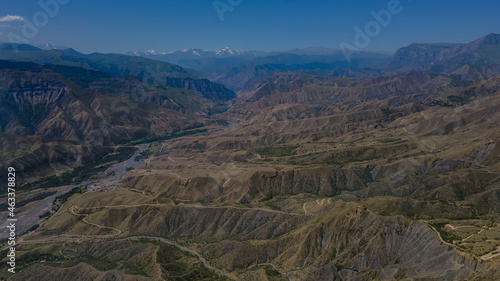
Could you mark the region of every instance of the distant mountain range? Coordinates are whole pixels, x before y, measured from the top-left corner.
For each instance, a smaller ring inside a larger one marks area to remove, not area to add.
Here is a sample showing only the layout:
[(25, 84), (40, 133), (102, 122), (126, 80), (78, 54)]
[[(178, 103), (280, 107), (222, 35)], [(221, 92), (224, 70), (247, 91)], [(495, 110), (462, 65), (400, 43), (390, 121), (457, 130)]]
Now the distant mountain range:
[(337, 77), (356, 77), (370, 75), (377, 75), (383, 72), (392, 71), (427, 70), (436, 73), (453, 73), (477, 81), (491, 77), (500, 72), (499, 61), (500, 46), (499, 41), (500, 35), (492, 33), (467, 44), (449, 43), (438, 43), (434, 44), (414, 43), (406, 47), (400, 48), (394, 55), (372, 52), (360, 52), (353, 55), (350, 61), (346, 60), (341, 50), (321, 47), (314, 47), (278, 52), (265, 52), (234, 50), (228, 47), (215, 51), (196, 49), (185, 49), (172, 52), (159, 52), (152, 50), (144, 52), (139, 51), (127, 53), (130, 55), (139, 56), (177, 64), (183, 67), (204, 73), (215, 80), (234, 90), (241, 90), (252, 80), (283, 72), (296, 72)]
[(236, 94), (221, 84), (200, 78), (196, 74), (190, 73), (180, 66), (156, 60), (141, 57), (116, 54), (104, 54), (98, 53), (88, 54), (82, 54), (71, 48), (63, 50), (56, 49), (44, 50), (30, 45), (22, 44), (0, 44), (0, 60), (4, 60), (22, 62), (28, 61), (43, 65), (52, 64), (79, 67), (90, 70), (99, 71), (107, 73), (117, 77), (123, 77), (131, 75), (135, 76), (147, 82), (177, 88), (189, 89), (200, 93), (208, 98), (218, 102), (222, 102), (233, 98)]
[[(370, 67), (384, 63), (390, 59), (390, 55), (386, 54), (369, 52), (360, 52), (353, 55), (351, 60), (347, 61), (341, 50), (321, 47), (314, 47), (299, 49), (294, 49), (282, 52), (267, 52), (234, 50), (227, 47), (221, 50), (211, 51), (196, 49), (186, 49), (173, 52), (158, 52), (151, 50), (144, 52), (139, 51), (127, 53), (131, 55), (140, 56), (177, 64), (185, 68), (198, 71), (236, 91), (240, 90), (253, 80), (282, 72), (304, 72), (309, 73), (314, 72), (321, 75), (345, 76), (350, 75), (350, 71), (342, 71), (349, 68), (364, 67)], [(360, 71), (355, 71), (355, 75), (359, 75)]]
[[(340, 55), (344, 53), (341, 50), (337, 49), (322, 47), (297, 48), (286, 51), (273, 51), (269, 52), (261, 51), (254, 51), (236, 50), (226, 46), (225, 48), (215, 51), (192, 48), (168, 52), (160, 52), (155, 50), (139, 51), (131, 51), (127, 53), (127, 55), (136, 56), (140, 56), (178, 64), (187, 63), (191, 60), (223, 59), (231, 59), (248, 60), (260, 57), (270, 57), (278, 55), (295, 55), (318, 56), (325, 56)], [(365, 54), (380, 54), (389, 56), (389, 53), (382, 53), (362, 52)]]
[(160, 52), (155, 50), (139, 51), (131, 51), (127, 53), (127, 55), (140, 56), (164, 61), (174, 63), (178, 63), (184, 60), (192, 60), (190, 59), (200, 60), (214, 58), (237, 58), (252, 59), (252, 58), (282, 54), (309, 55), (337, 55), (342, 54), (342, 50), (323, 47), (313, 47), (292, 49), (288, 51), (274, 51), (270, 52), (260, 51), (248, 51), (230, 48), (229, 46), (221, 49), (213, 51), (194, 48), (183, 49), (169, 52)]
[(218, 50), (214, 51), (192, 48), (187, 49), (183, 49), (171, 52), (160, 52), (153, 50), (128, 52), (127, 55), (140, 56), (149, 58), (153, 59), (157, 59), (173, 63), (177, 63), (182, 60), (197, 59), (220, 58), (237, 57), (241, 56), (246, 57), (254, 57), (266, 54), (265, 52), (234, 50), (228, 47)]
[[(237, 50), (227, 47), (215, 51), (192, 48), (168, 52), (162, 52), (154, 50), (129, 52), (125, 55), (94, 53), (86, 56), (72, 49), (46, 44), (33, 46), (24, 44), (0, 44), (0, 59), (24, 61), (33, 61), (40, 64), (63, 64), (73, 66), (80, 66), (106, 72), (116, 76), (134, 75), (141, 79), (145, 78), (148, 82), (161, 81), (165, 86), (185, 88), (205, 93), (211, 99), (227, 100), (234, 96), (233, 91), (238, 91), (248, 86), (251, 81), (285, 72), (300, 73), (333, 77), (364, 77), (376, 75), (385, 72), (427, 71), (435, 73), (455, 74), (475, 82), (492, 77), (500, 72), (500, 35), (492, 33), (466, 44), (450, 43), (415, 43), (397, 50), (394, 55), (372, 52), (359, 52), (353, 55), (350, 60), (346, 60), (341, 50), (321, 47), (314, 47), (278, 52), (251, 51)], [(15, 49), (25, 51), (22, 55), (16, 56), (7, 54)], [(119, 62), (128, 61), (125, 67), (114, 67), (124, 63)], [(94, 59), (105, 64), (93, 64)], [(29, 57), (25, 55), (33, 51)], [(142, 61), (138, 58), (150, 59)], [(222, 97), (215, 93), (222, 93)], [(130, 69), (135, 64), (136, 68)], [(140, 67), (145, 64), (145, 68)]]

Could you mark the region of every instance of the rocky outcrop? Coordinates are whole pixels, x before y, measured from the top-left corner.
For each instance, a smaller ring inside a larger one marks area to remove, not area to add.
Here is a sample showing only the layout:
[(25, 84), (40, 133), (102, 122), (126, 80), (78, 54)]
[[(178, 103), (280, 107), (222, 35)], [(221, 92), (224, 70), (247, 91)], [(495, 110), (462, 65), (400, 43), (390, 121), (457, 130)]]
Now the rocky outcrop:
[(500, 44), (500, 35), (492, 33), (466, 44), (413, 44), (398, 50), (389, 64), (389, 69), (404, 71), (413, 70), (424, 70), (431, 71), (435, 73), (454, 73), (459, 75), (464, 79), (477, 82), (499, 74), (499, 67), (500, 61), (496, 55), (498, 52)]

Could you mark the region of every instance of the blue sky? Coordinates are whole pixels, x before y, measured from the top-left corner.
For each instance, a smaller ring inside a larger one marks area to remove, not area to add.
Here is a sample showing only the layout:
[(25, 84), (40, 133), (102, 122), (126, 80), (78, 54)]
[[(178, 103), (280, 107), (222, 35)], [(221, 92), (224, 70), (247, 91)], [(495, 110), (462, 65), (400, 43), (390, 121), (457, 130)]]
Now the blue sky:
[[(117, 0), (41, 0), (41, 2), (59, 1), (68, 3), (59, 5), (59, 11), (47, 17), (48, 22), (44, 25), (43, 10), (36, 0), (0, 0), (0, 41), (8, 41), (8, 34), (12, 33), (22, 36), (22, 25), (35, 22), (37, 14), (40, 28), (28, 39), (30, 43), (36, 44), (48, 42), (54, 45), (70, 46), (81, 52), (115, 52), (122, 53), (132, 50), (148, 50), (169, 51), (191, 47), (214, 50), (229, 46), (235, 49), (276, 51), (315, 46), (338, 48), (341, 42), (352, 44), (355, 34), (354, 27), (364, 28), (373, 18), (370, 12), (385, 9), (391, 0), (371, 1), (352, 0), (348, 1), (334, 0), (220, 0), (221, 3), (241, 3), (225, 13), (222, 22), (211, 0), (151, 0), (147, 1)], [(414, 42), (468, 42), (492, 32), (500, 34), (500, 0), (473, 1), (455, 0), (401, 0), (402, 12), (393, 15), (387, 27), (381, 27), (379, 34), (372, 38), (366, 50), (390, 52)]]

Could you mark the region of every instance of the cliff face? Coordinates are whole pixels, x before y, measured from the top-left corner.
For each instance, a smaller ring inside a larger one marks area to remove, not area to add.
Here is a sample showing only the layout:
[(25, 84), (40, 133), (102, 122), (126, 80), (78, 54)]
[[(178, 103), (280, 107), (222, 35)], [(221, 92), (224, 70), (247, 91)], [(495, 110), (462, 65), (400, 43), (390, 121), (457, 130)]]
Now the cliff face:
[(460, 44), (422, 44), (414, 43), (406, 47), (400, 49), (393, 55), (392, 64), (395, 65), (409, 65), (414, 70), (424, 70), (429, 68), (440, 56), (443, 51), (455, 48), (460, 46)]
[(499, 73), (498, 65), (500, 61), (498, 57), (498, 53), (500, 49), (500, 35), (492, 33), (488, 35), (466, 44), (413, 44), (398, 50), (389, 64), (389, 69), (406, 71), (409, 70), (425, 70), (437, 73), (454, 73), (472, 81), (480, 81), (491, 77)]
[[(180, 178), (175, 173), (151, 176), (143, 175), (132, 175), (123, 181), (124, 186), (135, 188), (160, 196), (173, 197), (194, 202), (198, 201), (243, 203), (255, 200), (269, 199), (276, 196), (283, 196), (308, 193), (324, 196), (334, 196), (339, 194), (343, 191), (352, 191), (364, 189), (371, 180), (371, 174), (365, 170), (349, 170), (321, 168), (298, 168), (293, 170), (271, 171), (265, 171), (260, 169), (239, 174), (231, 175), (218, 170), (213, 171), (214, 175), (203, 177), (197, 176)], [(221, 172), (223, 176), (218, 175)]]
[(17, 70), (1, 70), (0, 79), (3, 91), (1, 98), (2, 125), (1, 131), (8, 134), (21, 134), (40, 135), (52, 140), (85, 141), (94, 145), (105, 145), (114, 144), (130, 138), (137, 134), (164, 134), (190, 126), (192, 122), (178, 113), (149, 104), (143, 104), (111, 95), (104, 95), (94, 90), (84, 89), (67, 80), (62, 76), (49, 70), (38, 68), (31, 71), (22, 72)]
[[(112, 94), (106, 94), (97, 89), (83, 88), (64, 76), (49, 69), (33, 64), (27, 65), (23, 63), (4, 63), (0, 73), (0, 140), (4, 145), (0, 152), (0, 166), (15, 165), (22, 171), (27, 171), (31, 175), (50, 175), (53, 171), (88, 163), (105, 155), (106, 147), (150, 136), (164, 135), (200, 125), (199, 118), (191, 112), (184, 114), (155, 104), (138, 101)], [(78, 163), (74, 163), (73, 159), (78, 159)]]
[(180, 112), (184, 114), (191, 114), (192, 118), (196, 118), (195, 114), (200, 114), (205, 115), (213, 109), (214, 105), (211, 101), (203, 97), (201, 94), (194, 91), (180, 88), (174, 88), (163, 86), (157, 83), (149, 84), (134, 76), (116, 77), (104, 72), (85, 69), (77, 67), (73, 67), (60, 65), (46, 65), (43, 67), (55, 71), (83, 88), (98, 91), (104, 94), (110, 94), (122, 97), (126, 99), (142, 102), (155, 104), (162, 107)]
[(357, 190), (365, 188), (371, 179), (370, 174), (362, 170), (339, 170), (323, 168), (324, 169), (299, 169), (287, 171), (274, 172), (256, 172), (250, 179), (250, 183), (249, 194), (251, 198), (270, 198), (281, 195), (290, 195), (302, 193), (310, 193), (325, 196), (334, 196), (339, 194), (344, 190)]
[(218, 102), (222, 102), (227, 101), (236, 97), (236, 94), (232, 91), (226, 88), (224, 85), (220, 84), (214, 83), (206, 79), (180, 78), (173, 78), (165, 77), (165, 85), (169, 87), (176, 88), (180, 88), (192, 90), (200, 93), (206, 98), (210, 100)]

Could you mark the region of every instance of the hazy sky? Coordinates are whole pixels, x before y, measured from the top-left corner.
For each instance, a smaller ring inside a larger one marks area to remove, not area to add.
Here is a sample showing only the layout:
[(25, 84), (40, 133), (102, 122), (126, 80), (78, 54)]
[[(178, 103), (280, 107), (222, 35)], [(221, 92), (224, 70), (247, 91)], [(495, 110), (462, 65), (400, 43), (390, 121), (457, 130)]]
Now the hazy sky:
[[(160, 51), (170, 51), (185, 48), (219, 49), (226, 46), (247, 50), (284, 50), (314, 46), (337, 48), (342, 41), (353, 45), (356, 25), (362, 29), (373, 19), (371, 12), (387, 9), (388, 3), (395, 0), (372, 1), (350, 0), (219, 0), (219, 7), (233, 9), (224, 13), (224, 21), (220, 18), (212, 0), (147, 0), (143, 1), (121, 0), (41, 0), (42, 3), (60, 3), (58, 11), (47, 13), (35, 0), (0, 0), (0, 41), (8, 41), (8, 33), (13, 33), (28, 39), (31, 44), (47, 43), (72, 47), (81, 52), (121, 52), (152, 49)], [(453, 0), (400, 0), (402, 11), (398, 14), (393, 14), (390, 23), (374, 36), (365, 49), (391, 52), (413, 42), (468, 42), (492, 32), (500, 34), (500, 0), (473, 1)], [(25, 27), (32, 23), (38, 30), (34, 32)], [(233, 7), (223, 5), (239, 4)]]

